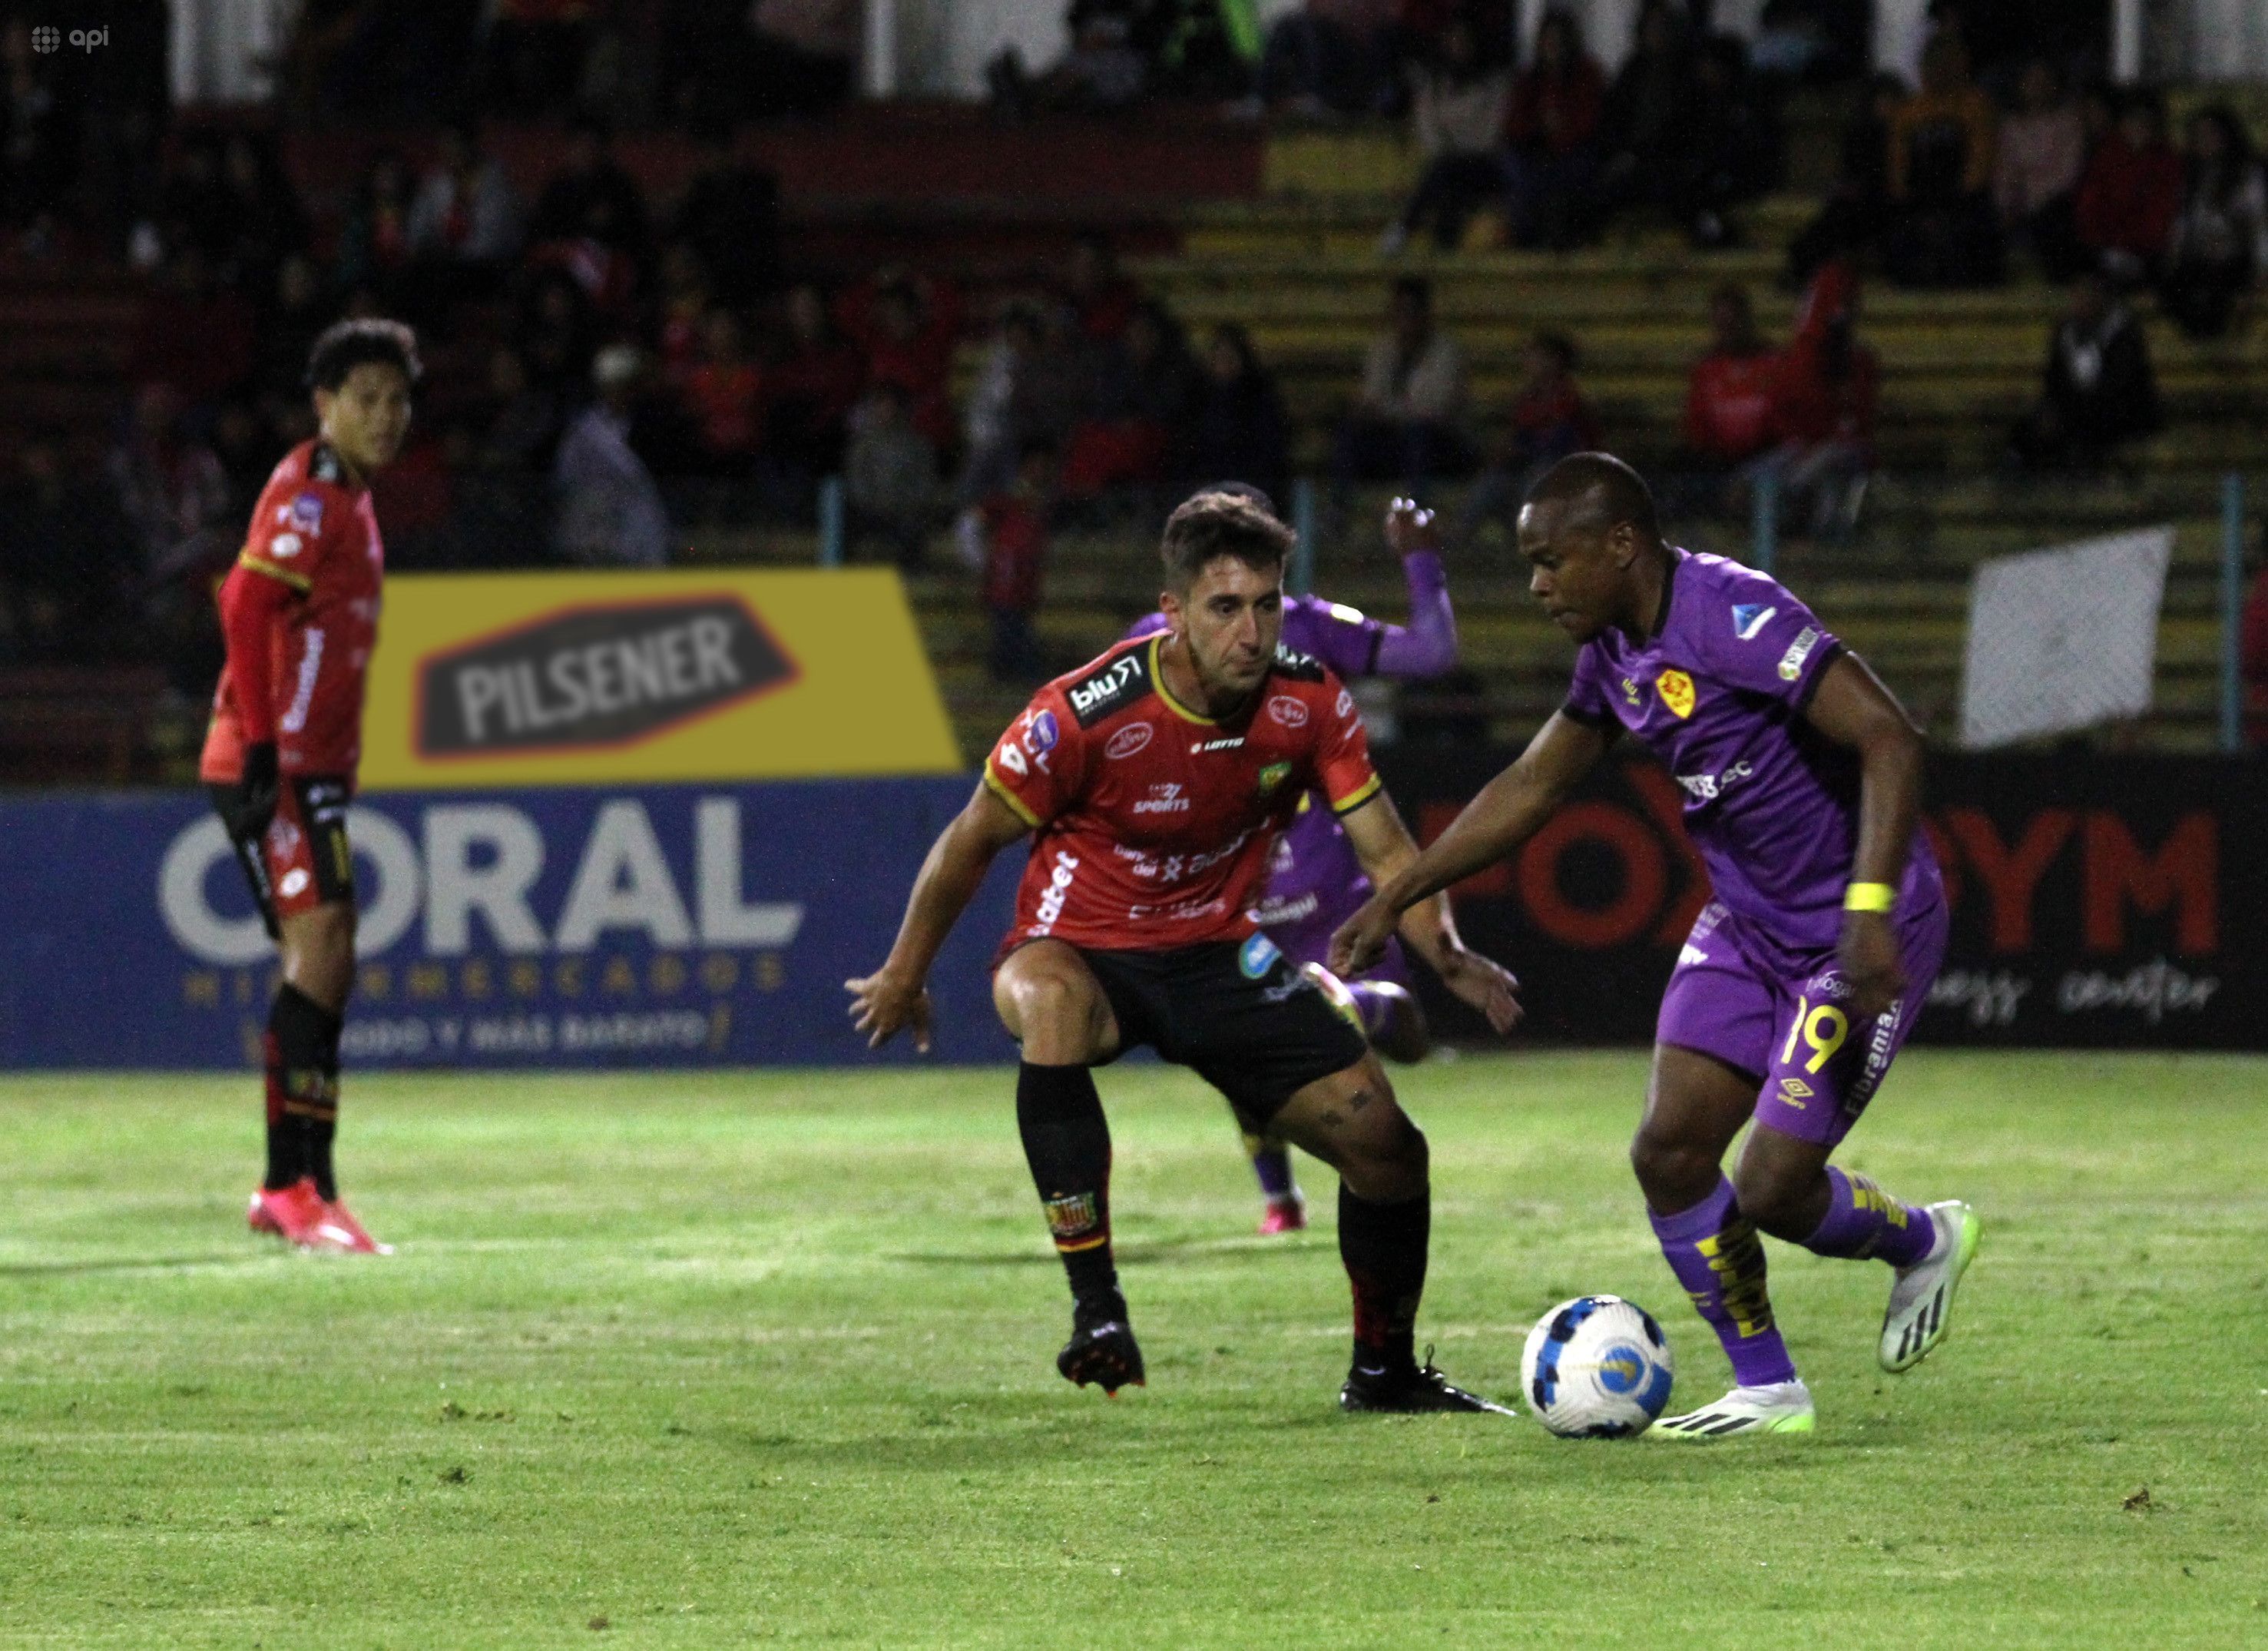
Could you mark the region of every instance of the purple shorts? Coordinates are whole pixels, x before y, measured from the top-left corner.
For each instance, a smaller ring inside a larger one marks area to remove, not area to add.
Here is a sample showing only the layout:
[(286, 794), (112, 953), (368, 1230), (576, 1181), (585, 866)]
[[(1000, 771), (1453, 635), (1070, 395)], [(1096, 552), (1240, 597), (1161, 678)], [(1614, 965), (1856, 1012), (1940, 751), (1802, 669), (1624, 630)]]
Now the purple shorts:
[(1908, 984), (1904, 997), (1879, 1016), (1854, 1024), (1841, 1005), (1851, 991), (1832, 954), (1791, 954), (1762, 937), (1723, 905), (1712, 902), (1697, 918), (1664, 994), (1655, 1041), (1705, 1053), (1762, 1080), (1755, 1119), (1788, 1136), (1830, 1147), (1839, 1143), (1858, 1121), (1909, 1034), (1946, 954), (1949, 913), (1941, 897), (1896, 917)]

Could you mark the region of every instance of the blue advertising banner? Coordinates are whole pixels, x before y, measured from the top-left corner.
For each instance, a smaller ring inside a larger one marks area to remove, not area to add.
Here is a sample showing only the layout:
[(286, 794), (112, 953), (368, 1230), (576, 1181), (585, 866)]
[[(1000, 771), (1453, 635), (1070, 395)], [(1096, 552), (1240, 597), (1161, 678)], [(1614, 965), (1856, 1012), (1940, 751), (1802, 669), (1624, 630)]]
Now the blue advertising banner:
[[(848, 1023), (843, 981), (880, 964), (927, 847), (970, 792), (967, 777), (366, 796), (350, 812), (360, 907), (360, 968), (342, 1050), (350, 1067), (823, 1064), (913, 1058), (904, 1041), (874, 1058)], [(0, 802), (0, 1066), (238, 1068), (256, 1061), (276, 965), (222, 829), (201, 793), (85, 793)], [(938, 1057), (963, 1063), (1013, 1058), (990, 1006), (986, 963), (1009, 921), (1021, 852), (1005, 853), (933, 972)]]

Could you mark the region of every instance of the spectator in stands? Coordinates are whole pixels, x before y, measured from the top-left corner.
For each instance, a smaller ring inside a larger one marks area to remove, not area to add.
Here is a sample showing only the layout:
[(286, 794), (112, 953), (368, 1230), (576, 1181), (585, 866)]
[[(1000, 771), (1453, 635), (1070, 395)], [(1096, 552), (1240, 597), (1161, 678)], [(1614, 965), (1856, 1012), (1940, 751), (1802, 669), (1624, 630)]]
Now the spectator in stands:
[(186, 246), (173, 255), (164, 283), (145, 306), (129, 360), (129, 378), (136, 384), (166, 381), (193, 407), (205, 406), (246, 385), (255, 360), (256, 320), (251, 306), (239, 293), (219, 284), (208, 256), (195, 246)]
[(382, 150), (367, 166), (339, 233), (333, 267), (334, 285), (341, 291), (368, 286), (388, 306), (399, 296), (412, 255), (409, 228), (414, 192), (407, 164), (398, 151)]
[(1055, 452), (1047, 440), (1035, 438), (1020, 452), (1007, 485), (987, 495), (961, 516), (957, 530), (962, 558), (981, 567), (983, 599), (992, 630), (987, 665), (993, 678), (1004, 682), (1030, 682), (1048, 675), (1048, 669), (1032, 626), (1039, 608), (1049, 543), (1049, 519), (1053, 504)]
[(670, 559), (671, 525), (652, 473), (631, 446), (631, 420), (640, 395), (646, 365), (636, 347), (617, 343), (598, 352), (592, 371), (597, 399), (575, 418), (560, 443), (553, 471), (555, 498), (553, 544), (563, 561), (585, 565), (661, 566)]
[(1821, 265), (1834, 258), (1859, 259), (1879, 245), (1889, 220), (1889, 136), (1892, 119), (1909, 97), (1908, 87), (1894, 73), (1878, 71), (1867, 83), (1866, 100), (1842, 129), (1837, 179), (1818, 215), (1790, 242), (1787, 276), (1793, 285), (1805, 285)]
[(1714, 507), (1722, 502), (1725, 484), (1741, 468), (1765, 453), (1775, 443), (1775, 394), (1782, 360), (1758, 333), (1749, 291), (1739, 284), (1726, 284), (1712, 293), (1710, 305), (1711, 347), (1690, 368), (1678, 453), (1668, 468), (1675, 511)]
[(1694, 92), (1683, 144), (1659, 172), (1653, 198), (1686, 232), (1697, 249), (1729, 247), (1738, 240), (1732, 209), (1763, 194), (1773, 181), (1778, 164), (1779, 135), (1768, 90), (1750, 79), (1742, 43), (1727, 34), (1705, 39), (1693, 62)]
[(2072, 285), (2068, 311), (2051, 338), (2040, 402), (2014, 431), (2011, 445), (2016, 460), (2030, 468), (2091, 471), (2102, 469), (2121, 445), (2155, 431), (2160, 427), (2160, 403), (2146, 338), (2139, 322), (2117, 296), (2108, 276), (2091, 271), (2081, 275)]
[(1510, 409), (1506, 427), (1490, 452), (1451, 536), (1451, 543), (1460, 548), (1469, 543), (1484, 523), (1493, 520), (1509, 524), (1531, 486), (1550, 465), (1572, 453), (1596, 449), (1602, 445), (1601, 427), (1575, 380), (1579, 352), (1572, 340), (1563, 333), (1545, 329), (1533, 335), (1525, 350), (1526, 376)]
[(1600, 66), (1585, 50), (1581, 33), (1571, 13), (1555, 9), (1543, 15), (1528, 64), (1514, 81), (1506, 112), (1507, 207), (1512, 239), (1517, 247), (1566, 248), (1590, 230), (1590, 203), (1599, 169), (1598, 133), (1606, 89)]
[(1924, 54), (1920, 92), (1900, 106), (1891, 119), (1889, 151), (1889, 192), (1893, 217), (1886, 248), (1886, 267), (1893, 280), (1910, 287), (1972, 287), (1996, 284), (2002, 276), (2002, 247), (1988, 191), (1994, 172), (1996, 114), (1989, 96), (1970, 77), (1967, 56), (1958, 33), (1948, 29), (1933, 38)]
[(567, 400), (579, 398), (587, 385), (594, 342), (594, 328), (590, 306), (580, 285), (565, 270), (553, 268), (532, 271), (516, 323), (514, 342), (534, 384)]
[(2029, 248), (2050, 280), (2068, 281), (2084, 260), (2076, 234), (2075, 195), (2087, 160), (2087, 130), (2058, 69), (2046, 60), (2035, 59), (2023, 68), (2019, 84), (2019, 107), (1999, 128), (1993, 187), (1994, 203), (2007, 239)]
[[(820, 288), (806, 282), (790, 291), (785, 306), (785, 338), (770, 370), (771, 440), (774, 453), (791, 471), (814, 477), (830, 474), (841, 461), (849, 424), (868, 378), (859, 347), (836, 327)], [(909, 421), (914, 418), (913, 392), (901, 377), (882, 379), (897, 388)]]
[(696, 132), (703, 146), (700, 164), (670, 220), (670, 232), (698, 254), (720, 299), (737, 306), (748, 306), (777, 286), (779, 276), (779, 188), (777, 175), (741, 154), (738, 129), (725, 122), (705, 122)]
[(2215, 105), (2197, 112), (2188, 124), (2183, 201), (2173, 231), (2160, 294), (2166, 312), (2192, 338), (2216, 337), (2228, 331), (2238, 299), (2251, 288), (2268, 262), (2268, 186), (2242, 124), (2227, 105)]
[(1336, 435), (1334, 467), (1343, 505), (1346, 485), (1356, 479), (1396, 480), (1412, 493), (1427, 479), (1462, 474), (1471, 466), (1471, 449), (1463, 428), (1467, 399), (1464, 357), (1455, 340), (1434, 325), (1431, 284), (1420, 277), (1403, 276), (1392, 285), (1389, 327), (1367, 349), (1358, 406)]
[(1146, 87), (1149, 66), (1135, 41), (1138, 7), (1129, 0), (1074, 0), (1065, 14), (1069, 42), (1055, 65), (1035, 77), (1027, 70), (1020, 48), (1010, 45), (987, 65), (987, 81), (993, 106), (1004, 118), (1020, 121), (1038, 110), (1098, 112), (1123, 108), (1137, 101)]
[(230, 135), (223, 146), (219, 182), (228, 229), (225, 244), (219, 251), (219, 266), (226, 278), (265, 290), (283, 259), (305, 249), (308, 242), (307, 218), (271, 137), (241, 131)]
[(871, 535), (883, 540), (902, 570), (913, 573), (924, 564), (928, 534), (939, 492), (936, 451), (911, 421), (909, 402), (902, 387), (884, 381), (867, 394), (850, 417), (851, 433), (843, 458), (848, 532), (854, 540)]
[(703, 470), (714, 476), (741, 478), (749, 475), (764, 445), (765, 387), (762, 369), (748, 349), (742, 318), (727, 306), (717, 305), (703, 318), (700, 357), (685, 374), (680, 392), (696, 429)]
[(1413, 234), (1430, 228), (1436, 247), (1447, 251), (1460, 246), (1475, 210), (1501, 201), (1506, 185), (1501, 144), (1509, 92), (1508, 77), (1484, 61), (1476, 26), (1471, 18), (1458, 14), (1443, 28), (1436, 52), (1412, 74), (1411, 129), (1426, 165), (1403, 212), (1381, 236), (1380, 250), (1388, 257), (1400, 254)]
[(2146, 89), (2128, 93), (2119, 104), (2116, 127), (2097, 144), (2082, 177), (2075, 208), (2079, 240), (2117, 286), (2130, 287), (2154, 275), (2166, 254), (2183, 202), (2183, 159), (2167, 141), (2164, 104), (2159, 94)]
[(1854, 526), (1874, 459), (1874, 446), (1879, 405), (1880, 368), (1875, 353), (1856, 337), (1860, 293), (1854, 268), (1845, 262), (1822, 266), (1800, 305), (1794, 335), (1778, 363), (1772, 385), (1771, 432), (1774, 446), (1743, 468), (1742, 480), (1753, 486), (1769, 476), (1777, 483), (1782, 518), (1807, 523), (1815, 536), (1844, 538)]
[(71, 481), (65, 467), (65, 434), (59, 427), (40, 426), (31, 431), (18, 447), (17, 474), (0, 486), (0, 660), (11, 663), (81, 663), (92, 654), (122, 652), (131, 636), (123, 624), (121, 595), (140, 571), (127, 560), (135, 535), (104, 489)]
[(1285, 12), (1270, 26), (1264, 41), (1250, 113), (1266, 111), (1302, 120), (1325, 120), (1371, 112), (1380, 93), (1380, 66), (1388, 58), (1388, 39), (1395, 19), (1393, 0), (1307, 0)]
[(472, 461), (482, 472), (502, 476), (526, 476), (549, 470), (564, 421), (565, 407), (557, 393), (534, 380), (519, 351), (504, 343), (490, 353), (485, 390), (475, 418)]
[(895, 381), (907, 391), (917, 426), (942, 449), (954, 433), (949, 381), (961, 316), (960, 296), (946, 284), (900, 271), (880, 274), (869, 286), (845, 293), (836, 313), (842, 328), (864, 350), (865, 382)]
[(1061, 468), (1058, 490), (1065, 498), (1087, 498), (1113, 488), (1158, 483), (1166, 477), (1169, 451), (1190, 409), (1196, 372), (1179, 326), (1161, 305), (1145, 301), (1133, 312), (1122, 339), (1099, 347), (1100, 368), (1088, 411), (1073, 424)]
[(592, 234), (638, 263), (644, 262), (649, 244), (649, 218), (644, 195), (637, 182), (614, 158), (608, 124), (593, 116), (580, 115), (570, 124), (563, 165), (547, 181), (528, 224), (527, 240), (531, 244), (571, 240)]
[(1227, 322), (1214, 328), (1207, 345), (1204, 369), (1178, 468), (1182, 478), (1196, 481), (1238, 480), (1260, 488), (1278, 501), (1285, 499), (1290, 468), (1287, 422), (1278, 387), (1259, 361), (1244, 327)]
[(856, 66), (863, 39), (863, 0), (757, 0), (748, 12), (750, 113), (762, 121), (825, 116), (846, 102), (852, 92)]
[(286, 256), (275, 273), (271, 294), (258, 319), (253, 387), (258, 395), (300, 401), (306, 397), (304, 378), (308, 355), (316, 336), (334, 319), (332, 305), (313, 261), (303, 252)]
[(144, 573), (154, 573), (189, 540), (222, 527), (231, 501), (227, 475), (210, 447), (188, 436), (184, 425), (185, 402), (180, 389), (161, 380), (143, 384), (134, 394), (129, 422), (123, 437), (107, 457), (107, 472), (114, 502), (131, 531)]
[(450, 295), (469, 295), (495, 291), (518, 247), (519, 204), (502, 166), (481, 149), (476, 124), (469, 121), (450, 125), (442, 134), (438, 160), (422, 177), (410, 207), (407, 234), (411, 254), (438, 268)]
[[(1004, 310), (964, 409), (964, 467), (955, 497), (968, 506), (1011, 486), (1017, 457), (1027, 435), (1035, 433), (1022, 420), (1028, 400), (1024, 386), (1044, 347), (1040, 315), (1027, 303), (1011, 303)], [(900, 381), (879, 370), (872, 374), (873, 382)]]
[(1111, 344), (1123, 337), (1143, 299), (1139, 288), (1123, 274), (1108, 235), (1091, 229), (1077, 235), (1066, 272), (1065, 291), (1085, 336), (1098, 344)]
[(1683, 11), (1668, 0), (1645, 0), (1635, 23), (1631, 51), (1616, 74), (1602, 104), (1600, 130), (1603, 162), (1600, 184), (1607, 198), (1616, 203), (1656, 200), (1666, 172), (1683, 164), (1689, 147), (1695, 111), (1695, 48)]

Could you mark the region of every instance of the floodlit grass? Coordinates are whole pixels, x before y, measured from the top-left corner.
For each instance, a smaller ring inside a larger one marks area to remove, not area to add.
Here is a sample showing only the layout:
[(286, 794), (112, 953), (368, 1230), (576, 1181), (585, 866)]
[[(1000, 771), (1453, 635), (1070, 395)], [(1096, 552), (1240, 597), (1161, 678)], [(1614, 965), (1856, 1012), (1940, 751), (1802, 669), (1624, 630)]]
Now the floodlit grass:
[[(1332, 1241), (1329, 1172), (1307, 1165), (1319, 1229), (1291, 1242), (1249, 1237), (1256, 1206), (1226, 1111), (1188, 1075), (1154, 1066), (1109, 1071), (1122, 1263), (1152, 1386), (1109, 1403), (1054, 1375), (1067, 1302), (1019, 1155), (1007, 1073), (975, 1072), (350, 1079), (342, 1159), (358, 1212), (401, 1251), (384, 1263), (297, 1257), (243, 1231), (258, 1114), (250, 1082), (146, 1077), (6, 1080), (0, 1103), (0, 1646), (735, 1646), (761, 1641), (1073, 1647), (2262, 1645), (2268, 1636), (2268, 1063), (2219, 1058), (1973, 1056), (1910, 1053), (1846, 1155), (1907, 1198), (1969, 1197), (1987, 1223), (1952, 1338), (1917, 1373), (1888, 1379), (1873, 1364), (1888, 1270), (1771, 1247), (1778, 1313), (1821, 1407), (1816, 1436), (1727, 1448), (1556, 1441), (1523, 1419), (1341, 1417), (1347, 1300)], [(1525, 1328), (1552, 1301), (1604, 1289), (1649, 1303), (1675, 1343), (1681, 1404), (1715, 1397), (1727, 1368), (1653, 1249), (1624, 1159), (1643, 1061), (1620, 1054), (1465, 1059), (1404, 1074), (1403, 1094), (1433, 1138), (1435, 1261), (1421, 1332), (1454, 1379), (1510, 1397)]]

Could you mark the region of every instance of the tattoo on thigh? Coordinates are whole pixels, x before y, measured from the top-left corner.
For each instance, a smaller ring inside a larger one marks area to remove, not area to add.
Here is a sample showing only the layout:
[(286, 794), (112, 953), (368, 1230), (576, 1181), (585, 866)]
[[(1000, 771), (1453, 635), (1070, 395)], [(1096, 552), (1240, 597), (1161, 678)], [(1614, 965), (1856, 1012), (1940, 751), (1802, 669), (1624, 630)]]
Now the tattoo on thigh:
[(1359, 1088), (1351, 1098), (1348, 1103), (1350, 1112), (1359, 1113), (1372, 1102), (1376, 1097), (1366, 1088)]
[(1320, 1114), (1320, 1122), (1327, 1127), (1336, 1129), (1342, 1126), (1345, 1122), (1344, 1117), (1335, 1110), (1327, 1109)]

